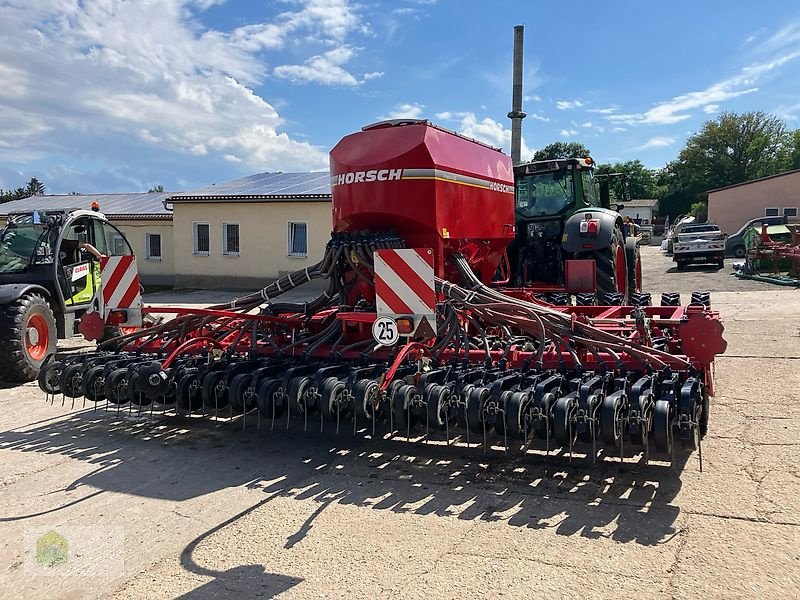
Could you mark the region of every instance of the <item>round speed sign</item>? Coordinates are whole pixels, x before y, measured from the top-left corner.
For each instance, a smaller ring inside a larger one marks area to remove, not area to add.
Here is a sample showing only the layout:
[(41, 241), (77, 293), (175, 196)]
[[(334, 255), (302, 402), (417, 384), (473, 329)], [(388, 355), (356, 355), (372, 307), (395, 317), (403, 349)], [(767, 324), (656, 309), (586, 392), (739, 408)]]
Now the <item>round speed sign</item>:
[(372, 326), (372, 335), (377, 343), (386, 346), (394, 345), (399, 339), (399, 333), (395, 319), (388, 316), (381, 316), (376, 319)]

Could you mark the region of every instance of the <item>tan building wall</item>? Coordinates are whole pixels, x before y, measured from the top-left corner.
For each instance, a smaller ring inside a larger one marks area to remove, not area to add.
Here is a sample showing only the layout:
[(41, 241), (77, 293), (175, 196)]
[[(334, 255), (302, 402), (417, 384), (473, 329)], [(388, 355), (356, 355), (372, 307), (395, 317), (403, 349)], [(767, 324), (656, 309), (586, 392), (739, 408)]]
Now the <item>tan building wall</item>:
[[(175, 257), (172, 221), (167, 219), (149, 220), (120, 219), (110, 221), (118, 227), (131, 245), (137, 258), (137, 264), (142, 284), (147, 285), (175, 285)], [(161, 238), (161, 259), (148, 258), (146, 250), (146, 234), (159, 234)]]
[(800, 172), (793, 172), (785, 175), (758, 180), (738, 186), (711, 192), (708, 199), (708, 221), (717, 224), (725, 233), (734, 234), (746, 221), (759, 217), (764, 217), (766, 208), (777, 208), (782, 215), (784, 208), (800, 208)]
[[(311, 266), (322, 258), (325, 246), (330, 237), (332, 219), (330, 200), (302, 202), (260, 202), (244, 203), (224, 202), (210, 203), (196, 202), (174, 203), (173, 228), (175, 259), (175, 284), (179, 287), (224, 288), (251, 288), (258, 287), (288, 272)], [(308, 254), (305, 258), (288, 256), (289, 222), (307, 222), (308, 242)], [(223, 223), (239, 223), (240, 251), (238, 256), (222, 255)], [(210, 251), (207, 256), (194, 254), (193, 223), (209, 223)]]

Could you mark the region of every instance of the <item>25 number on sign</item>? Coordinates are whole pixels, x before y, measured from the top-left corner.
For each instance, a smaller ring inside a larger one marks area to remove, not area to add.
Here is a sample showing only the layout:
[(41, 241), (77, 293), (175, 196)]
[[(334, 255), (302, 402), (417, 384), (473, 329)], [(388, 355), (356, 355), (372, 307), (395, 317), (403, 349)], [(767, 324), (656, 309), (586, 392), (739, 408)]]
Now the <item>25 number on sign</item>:
[(376, 319), (372, 327), (372, 333), (374, 338), (377, 343), (386, 346), (394, 345), (399, 339), (399, 333), (396, 322), (393, 318), (386, 316), (381, 316)]

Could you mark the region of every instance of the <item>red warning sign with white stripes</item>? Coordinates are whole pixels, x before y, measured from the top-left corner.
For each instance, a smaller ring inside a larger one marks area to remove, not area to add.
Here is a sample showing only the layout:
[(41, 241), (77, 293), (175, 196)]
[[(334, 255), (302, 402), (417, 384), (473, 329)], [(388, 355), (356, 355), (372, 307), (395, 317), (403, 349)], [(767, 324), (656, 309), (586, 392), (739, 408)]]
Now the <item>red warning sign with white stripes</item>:
[(101, 258), (101, 279), (103, 302), (106, 314), (113, 309), (141, 308), (142, 304), (137, 266), (134, 256), (110, 256)]
[(434, 282), (433, 253), (431, 249), (384, 249), (375, 252), (375, 273), (376, 307), (378, 315), (405, 316), (414, 316), (416, 328), (424, 317), (435, 331), (436, 323), (435, 317), (436, 297)]

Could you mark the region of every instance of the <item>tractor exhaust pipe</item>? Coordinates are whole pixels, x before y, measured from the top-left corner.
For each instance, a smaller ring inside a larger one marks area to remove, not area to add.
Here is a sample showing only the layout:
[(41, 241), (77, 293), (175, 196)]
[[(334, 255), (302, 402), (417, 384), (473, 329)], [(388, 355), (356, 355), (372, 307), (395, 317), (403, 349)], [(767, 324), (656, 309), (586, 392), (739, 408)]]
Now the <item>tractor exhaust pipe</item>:
[(522, 120), (526, 117), (526, 113), (522, 111), (522, 101), (523, 57), (523, 49), (524, 29), (524, 25), (516, 25), (514, 29), (513, 72), (512, 95), (512, 111), (507, 114), (508, 118), (512, 120), (511, 137), (511, 155), (513, 164), (516, 165), (521, 162), (521, 134)]

